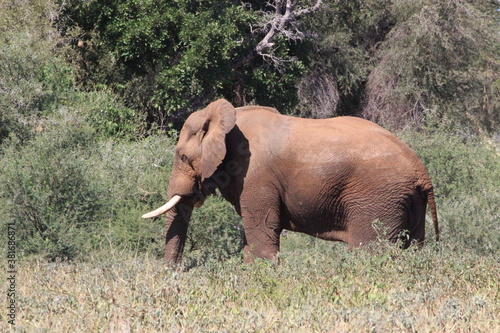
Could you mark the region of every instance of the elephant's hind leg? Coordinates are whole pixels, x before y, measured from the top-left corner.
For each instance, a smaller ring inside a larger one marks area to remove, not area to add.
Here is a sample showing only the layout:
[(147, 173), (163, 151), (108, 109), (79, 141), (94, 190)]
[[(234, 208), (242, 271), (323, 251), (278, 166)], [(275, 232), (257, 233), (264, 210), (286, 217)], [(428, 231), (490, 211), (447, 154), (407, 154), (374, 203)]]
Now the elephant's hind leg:
[[(408, 232), (404, 230), (413, 231), (409, 228), (408, 217), (408, 210), (403, 203), (394, 202), (391, 204), (369, 205), (365, 205), (363, 209), (359, 209), (349, 217), (348, 226), (348, 241), (349, 249), (366, 246), (371, 243), (382, 240), (388, 240), (392, 242), (396, 242), (403, 239)], [(392, 210), (387, 210), (381, 209), (378, 207), (387, 207), (388, 205), (392, 207)], [(406, 247), (406, 242), (402, 243)]]
[(412, 197), (410, 207), (408, 213), (408, 222), (407, 229), (409, 232), (409, 239), (405, 244), (405, 248), (409, 247), (413, 243), (411, 242), (416, 242), (420, 249), (424, 244), (425, 238), (425, 218), (427, 205), (425, 200), (420, 193), (415, 193)]
[[(371, 223), (372, 222), (359, 223), (360, 225), (356, 225), (349, 228), (347, 242), (350, 250), (353, 250), (355, 248), (362, 247), (367, 245), (371, 242), (377, 240), (377, 234)], [(363, 228), (361, 225), (365, 225)]]

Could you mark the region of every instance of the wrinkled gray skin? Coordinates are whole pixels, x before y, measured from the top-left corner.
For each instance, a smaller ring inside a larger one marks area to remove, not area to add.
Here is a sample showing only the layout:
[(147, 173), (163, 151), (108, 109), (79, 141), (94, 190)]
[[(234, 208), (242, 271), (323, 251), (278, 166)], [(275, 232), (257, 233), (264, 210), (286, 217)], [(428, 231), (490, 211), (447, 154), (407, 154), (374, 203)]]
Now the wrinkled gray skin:
[[(304, 233), (324, 239), (346, 242), (351, 248), (362, 246), (377, 239), (377, 232), (372, 223), (377, 220), (390, 241), (402, 239), (406, 248), (413, 239), (422, 246), (425, 238), (425, 215), (427, 202), (430, 206), (437, 239), (439, 235), (432, 183), (424, 166), (411, 149), (389, 132), (373, 123), (359, 118), (343, 117), (321, 120), (303, 119), (282, 115), (272, 108), (255, 106), (236, 109), (226, 100), (219, 100), (189, 116), (181, 131), (175, 153), (175, 161), (167, 193), (169, 199), (177, 195), (181, 196), (180, 203), (167, 213), (167, 228), (165, 258), (168, 263), (177, 263), (181, 260), (189, 221), (193, 208), (218, 188), (223, 197), (231, 203), (242, 218), (245, 236), (244, 258), (246, 263), (256, 257), (277, 260), (281, 230), (285, 229)], [(401, 236), (404, 230), (408, 231), (406, 238)]]

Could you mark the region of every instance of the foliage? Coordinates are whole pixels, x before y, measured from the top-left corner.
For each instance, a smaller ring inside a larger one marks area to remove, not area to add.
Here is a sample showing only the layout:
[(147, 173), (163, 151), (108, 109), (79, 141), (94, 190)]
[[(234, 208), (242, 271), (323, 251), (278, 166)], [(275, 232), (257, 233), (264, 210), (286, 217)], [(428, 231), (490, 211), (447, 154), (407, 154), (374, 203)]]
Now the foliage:
[[(293, 70), (285, 73), (277, 71), (262, 61), (238, 67), (234, 63), (251, 50), (254, 37), (249, 33), (250, 26), (257, 21), (257, 13), (226, 1), (165, 1), (151, 0), (140, 2), (131, 0), (119, 2), (97, 1), (72, 3), (65, 7), (65, 12), (58, 24), (66, 34), (80, 40), (82, 47), (77, 48), (84, 65), (81, 80), (91, 86), (98, 83), (108, 85), (123, 95), (128, 106), (148, 111), (148, 120), (166, 128), (166, 119), (179, 127), (189, 110), (200, 108), (219, 96), (224, 96), (239, 106), (251, 101), (279, 106), (286, 110), (293, 106), (290, 92), (293, 88), (293, 77), (297, 75)], [(279, 43), (286, 54), (288, 47), (284, 40)], [(292, 63), (288, 68), (295, 69)]]
[(429, 110), (437, 112), (442, 119), (452, 119), (461, 127), (469, 127), (478, 132), (482, 130), (492, 130), (498, 125), (500, 100), (496, 86), (499, 79), (500, 63), (500, 41), (498, 33), (498, 17), (497, 4), (489, 6), (467, 1), (423, 1), (393, 1), (391, 10), (395, 24), (378, 49), (376, 66), (369, 75), (366, 90), (366, 104), (363, 113), (364, 117), (389, 125), (401, 127), (412, 122), (419, 124)]
[(463, 247), (476, 252), (484, 254), (489, 253), (493, 254), (500, 252), (500, 241), (498, 235), (500, 228), (498, 222), (500, 218), (500, 192), (498, 188), (498, 181), (500, 177), (500, 153), (498, 143), (488, 139), (482, 141), (476, 137), (455, 134), (449, 129), (442, 128), (437, 130), (432, 130), (426, 135), (411, 133), (404, 136), (425, 164), (431, 176), (437, 197), (441, 228), (444, 236), (456, 241), (451, 245), (458, 250)]
[[(448, 232), (479, 253), (490, 253), (498, 248), (494, 233), (484, 231), (483, 225), (492, 225), (498, 219), (495, 180), (499, 178), (498, 153), (495, 144), (470, 134), (481, 128), (494, 129), (497, 122), (494, 81), (498, 74), (494, 51), (498, 48), (497, 38), (493, 36), (491, 4), (460, 1), (430, 3), (425, 1), (341, 1), (325, 5), (322, 10), (298, 27), (316, 34), (293, 45), (284, 35), (275, 39), (274, 57), (291, 60), (280, 67), (281, 72), (262, 59), (255, 59), (239, 68), (233, 68), (233, 61), (247, 52), (259, 36), (248, 31), (270, 7), (258, 2), (243, 7), (236, 3), (192, 1), (163, 2), (155, 1), (110, 3), (105, 1), (75, 2), (59, 5), (43, 0), (27, 2), (1, 2), (5, 10), (0, 13), (0, 111), (1, 169), (0, 194), (4, 216), (22, 226), (22, 248), (25, 253), (39, 253), (49, 257), (79, 258), (90, 249), (113, 247), (162, 252), (162, 225), (141, 220), (138, 216), (163, 201), (171, 163), (173, 141), (160, 135), (144, 138), (146, 125), (155, 128), (138, 105), (168, 112), (203, 104), (216, 95), (241, 97), (241, 103), (259, 101), (268, 105), (280, 104), (289, 110), (300, 100), (299, 110), (304, 115), (316, 117), (344, 114), (356, 113), (364, 97), (369, 105), (378, 79), (398, 76), (397, 85), (380, 84), (377, 101), (390, 97), (393, 105), (413, 102), (416, 95), (422, 105), (438, 105), (434, 111), (426, 110), (426, 122), (439, 129), (406, 135), (431, 171), (440, 205), (455, 209), (442, 211)], [(239, 220), (229, 205), (220, 199), (212, 199), (194, 214), (187, 246), (189, 266), (231, 256), (241, 248)], [(382, 123), (399, 122), (401, 114), (393, 114)], [(296, 79), (306, 73), (297, 87)], [(204, 29), (195, 28), (203, 21)], [(467, 128), (466, 119), (474, 128)]]
[(57, 34), (51, 26), (50, 18), (55, 9), (55, 5), (47, 1), (33, 1), (30, 6), (5, 0), (1, 0), (0, 29), (0, 143), (12, 133), (16, 133), (17, 138), (23, 142), (32, 136), (40, 118), (48, 115), (57, 103), (66, 97), (73, 86), (71, 67), (60, 57), (54, 57), (58, 52), (56, 46), (58, 42)]
[(1, 163), (1, 195), (5, 217), (4, 222), (14, 222), (19, 233), (20, 248), (27, 253), (46, 253), (50, 256), (58, 256), (71, 259), (78, 251), (88, 250), (87, 245), (92, 243), (92, 237), (97, 231), (94, 221), (100, 211), (101, 198), (104, 194), (101, 188), (96, 186), (99, 182), (98, 176), (93, 173), (90, 165), (84, 162), (89, 158), (90, 151), (85, 149), (92, 145), (94, 131), (85, 124), (65, 117), (64, 121), (50, 125), (62, 128), (58, 130), (47, 130), (46, 135), (40, 135), (19, 150), (15, 142), (6, 148)]
[(65, 40), (52, 25), (60, 12), (54, 3), (40, 0), (31, 2), (5, 2), (1, 7), (7, 9), (0, 14), (0, 30), (2, 34), (0, 41), (0, 130), (0, 143), (11, 136), (21, 145), (32, 138), (38, 132), (43, 130), (46, 122), (50, 123), (53, 116), (57, 118), (57, 112), (78, 113), (87, 118), (98, 135), (104, 137), (126, 137), (130, 139), (140, 136), (143, 131), (143, 117), (134, 110), (125, 107), (117, 97), (108, 88), (100, 86), (89, 92), (79, 91), (74, 78), (76, 70), (74, 66), (67, 60), (75, 55), (68, 47)]
[[(57, 28), (73, 47), (76, 81), (90, 91), (103, 85), (122, 96), (126, 106), (147, 118), (148, 127), (179, 128), (189, 112), (202, 107), (218, 97), (225, 97), (236, 105), (259, 104), (274, 106), (283, 112), (309, 117), (322, 118), (337, 115), (361, 115), (388, 126), (401, 127), (410, 124), (421, 126), (425, 115), (432, 111), (445, 121), (452, 120), (477, 132), (494, 131), (498, 125), (499, 48), (497, 3), (493, 1), (410, 1), (404, 0), (324, 2), (320, 10), (296, 23), (294, 33), (281, 35), (273, 41), (272, 53), (266, 57), (251, 55), (265, 31), (274, 12), (273, 6), (257, 1), (245, 3), (233, 2), (130, 0), (119, 2), (97, 1), (71, 2), (63, 5), (63, 15), (58, 16)], [(306, 6), (308, 2), (293, 1), (296, 7)], [(295, 40), (297, 33), (304, 37)]]
[(298, 49), (302, 62), (307, 64), (305, 74), (297, 85), (300, 102), (294, 113), (308, 117), (323, 118), (338, 115), (359, 115), (393, 128), (401, 128), (408, 125), (423, 126), (425, 115), (431, 112), (444, 122), (453, 121), (457, 126), (469, 128), (477, 133), (486, 131), (493, 132), (498, 129), (500, 101), (498, 97), (500, 43), (498, 32), (498, 3), (494, 1), (427, 1), (386, 0), (382, 1), (338, 1), (324, 6), (322, 11), (308, 19), (307, 29), (315, 36)]
[(96, 134), (103, 138), (109, 138), (135, 140), (139, 139), (145, 134), (145, 120), (142, 114), (131, 108), (125, 106), (118, 96), (113, 93), (106, 87), (97, 90), (84, 92), (74, 92), (69, 99), (65, 101), (65, 107), (73, 109), (75, 113), (86, 119), (91, 126), (96, 129)]

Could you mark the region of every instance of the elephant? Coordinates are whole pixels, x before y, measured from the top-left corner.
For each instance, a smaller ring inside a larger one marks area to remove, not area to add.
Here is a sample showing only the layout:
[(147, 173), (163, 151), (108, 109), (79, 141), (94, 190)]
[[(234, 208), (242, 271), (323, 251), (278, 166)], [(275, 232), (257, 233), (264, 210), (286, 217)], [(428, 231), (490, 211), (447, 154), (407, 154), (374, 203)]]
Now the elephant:
[(400, 240), (405, 248), (415, 241), (421, 248), (425, 238), (425, 219), (427, 204), (430, 208), (436, 239), (440, 240), (433, 185), (426, 168), (413, 151), (393, 134), (374, 123), (360, 118), (345, 116), (326, 119), (306, 119), (283, 115), (273, 108), (258, 106), (235, 107), (225, 99), (220, 99), (189, 115), (180, 132), (167, 193), (168, 203), (141, 217), (150, 218), (167, 213), (165, 259), (168, 264), (178, 264), (181, 260), (192, 210), (201, 205), (206, 197), (218, 189), (223, 198), (230, 202), (242, 219), (244, 234), (243, 258), (246, 263), (260, 257), (278, 261), (281, 231), (288, 230), (304, 233), (323, 239), (347, 243), (349, 249), (362, 247), (381, 238), (374, 224), (374, 220), (385, 229), (384, 237), (392, 242)]

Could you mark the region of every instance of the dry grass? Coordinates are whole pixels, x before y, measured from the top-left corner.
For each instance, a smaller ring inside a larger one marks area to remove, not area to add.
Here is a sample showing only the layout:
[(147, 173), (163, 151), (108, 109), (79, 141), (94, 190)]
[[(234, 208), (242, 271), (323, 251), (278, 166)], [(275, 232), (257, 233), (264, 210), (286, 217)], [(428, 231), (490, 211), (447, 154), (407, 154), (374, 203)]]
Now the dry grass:
[[(279, 267), (268, 262), (258, 261), (251, 265), (243, 265), (237, 257), (224, 262), (210, 262), (183, 272), (165, 269), (161, 260), (145, 256), (135, 256), (130, 253), (111, 253), (90, 258), (87, 262), (63, 263), (47, 263), (38, 259), (25, 260), (20, 267), (18, 279), (18, 308), (16, 329), (29, 332), (224, 332), (498, 332), (500, 307), (499, 298), (499, 267), (497, 259), (468, 253), (455, 253), (443, 243), (439, 248), (432, 243), (421, 251), (403, 251), (387, 246), (368, 252), (364, 251), (348, 252), (343, 245), (311, 239), (303, 235), (289, 234), (283, 239), (282, 261)], [(2, 320), (0, 330), (7, 331), (6, 320)]]

